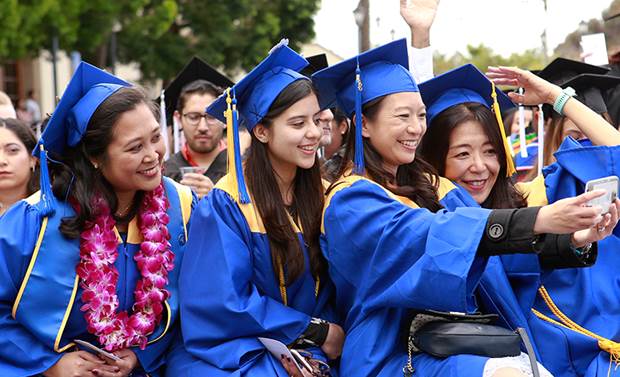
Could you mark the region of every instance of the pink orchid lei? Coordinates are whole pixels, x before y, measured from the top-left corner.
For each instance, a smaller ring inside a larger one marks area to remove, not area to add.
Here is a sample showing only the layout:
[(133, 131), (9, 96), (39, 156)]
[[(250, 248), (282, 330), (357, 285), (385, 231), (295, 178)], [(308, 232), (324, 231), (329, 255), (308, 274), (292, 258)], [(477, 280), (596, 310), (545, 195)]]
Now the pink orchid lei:
[(168, 272), (174, 268), (174, 255), (170, 249), (168, 226), (169, 218), (166, 212), (169, 205), (162, 183), (156, 189), (145, 194), (138, 215), (138, 224), (143, 240), (134, 258), (141, 276), (136, 285), (134, 292), (133, 314), (129, 315), (126, 310), (118, 313), (119, 302), (116, 291), (119, 274), (114, 265), (118, 255), (117, 248), (119, 242), (114, 230), (115, 224), (108, 205), (100, 194), (93, 198), (94, 219), (81, 234), (80, 251), (80, 262), (77, 267), (77, 273), (81, 280), (83, 307), (88, 331), (98, 337), (98, 341), (109, 351), (113, 351), (134, 346), (144, 349), (147, 344), (147, 336), (151, 334), (162, 319), (163, 303), (170, 295), (165, 288), (168, 282)]

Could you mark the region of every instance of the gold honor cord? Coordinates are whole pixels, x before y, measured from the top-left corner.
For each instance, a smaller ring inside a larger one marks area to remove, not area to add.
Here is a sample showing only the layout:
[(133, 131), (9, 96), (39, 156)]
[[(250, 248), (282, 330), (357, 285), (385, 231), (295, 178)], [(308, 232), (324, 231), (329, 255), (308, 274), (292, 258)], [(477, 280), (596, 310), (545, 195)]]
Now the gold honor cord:
[[(284, 269), (279, 256), (276, 257), (278, 268), (278, 276), (279, 280), (280, 292), (284, 305), (288, 307), (288, 299), (285, 281), (284, 273)], [(318, 297), (319, 290), (320, 286), (320, 279), (317, 275), (315, 283), (315, 298)]]
[(595, 339), (598, 341), (598, 345), (600, 349), (610, 354), (610, 363), (608, 372), (608, 376), (610, 376), (612, 362), (615, 363), (615, 370), (620, 366), (620, 343), (608, 339), (594, 333), (584, 328), (576, 323), (567, 316), (556, 306), (548, 292), (544, 286), (541, 286), (538, 291), (548, 307), (551, 311), (560, 321), (559, 322), (549, 317), (534, 309), (531, 310), (537, 317), (543, 320), (569, 329)]

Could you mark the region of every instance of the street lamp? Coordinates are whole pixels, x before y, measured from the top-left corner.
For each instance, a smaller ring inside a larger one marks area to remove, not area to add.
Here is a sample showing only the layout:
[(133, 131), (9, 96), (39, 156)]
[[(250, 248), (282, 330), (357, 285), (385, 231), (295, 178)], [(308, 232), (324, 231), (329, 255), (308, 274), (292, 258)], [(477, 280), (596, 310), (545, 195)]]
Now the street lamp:
[(363, 50), (363, 27), (366, 20), (366, 11), (363, 0), (360, 0), (357, 7), (353, 12), (356, 23), (358, 27), (358, 46), (360, 54)]

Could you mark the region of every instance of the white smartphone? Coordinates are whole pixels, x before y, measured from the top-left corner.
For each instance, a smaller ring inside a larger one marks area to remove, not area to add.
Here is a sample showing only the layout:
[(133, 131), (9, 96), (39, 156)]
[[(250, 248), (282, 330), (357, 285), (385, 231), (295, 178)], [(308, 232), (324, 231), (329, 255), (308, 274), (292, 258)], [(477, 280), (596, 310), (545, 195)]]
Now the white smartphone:
[(93, 352), (98, 353), (105, 357), (115, 361), (120, 361), (121, 359), (117, 356), (98, 347), (97, 347), (90, 343), (82, 340), (76, 339), (74, 339), (74, 342), (80, 346), (81, 346)]
[(597, 198), (593, 199), (588, 202), (588, 206), (592, 206), (599, 205), (602, 209), (602, 214), (606, 214), (612, 204), (618, 196), (618, 184), (619, 180), (617, 176), (609, 176), (603, 178), (592, 180), (587, 182), (585, 191), (588, 192), (596, 190), (602, 190), (606, 191), (606, 194)]

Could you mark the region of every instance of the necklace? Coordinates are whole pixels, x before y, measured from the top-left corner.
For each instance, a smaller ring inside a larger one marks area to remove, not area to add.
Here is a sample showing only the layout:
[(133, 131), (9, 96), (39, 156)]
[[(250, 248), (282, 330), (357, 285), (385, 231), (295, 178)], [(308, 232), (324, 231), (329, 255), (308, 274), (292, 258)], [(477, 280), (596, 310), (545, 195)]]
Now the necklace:
[(125, 216), (126, 216), (130, 209), (133, 203), (133, 199), (122, 211), (118, 211), (118, 209), (115, 213), (115, 215), (117, 218), (121, 218)]
[(106, 350), (113, 351), (134, 346), (144, 349), (147, 344), (147, 337), (151, 334), (162, 319), (163, 303), (169, 296), (169, 292), (164, 288), (168, 283), (168, 272), (174, 268), (174, 255), (170, 250), (167, 209), (169, 205), (162, 183), (156, 189), (145, 194), (139, 212), (138, 225), (143, 239), (139, 250), (134, 257), (142, 278), (137, 282), (134, 292), (133, 314), (129, 315), (127, 311), (117, 312), (119, 303), (116, 291), (119, 274), (114, 265), (118, 255), (117, 248), (119, 242), (115, 232), (115, 221), (111, 215), (109, 207), (101, 195), (95, 195), (93, 199), (94, 219), (87, 224), (88, 228), (81, 233), (80, 244), (80, 261), (77, 267), (77, 273), (80, 279), (80, 285), (83, 289), (82, 300), (84, 304), (81, 309), (85, 314), (88, 331), (96, 336)]

